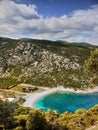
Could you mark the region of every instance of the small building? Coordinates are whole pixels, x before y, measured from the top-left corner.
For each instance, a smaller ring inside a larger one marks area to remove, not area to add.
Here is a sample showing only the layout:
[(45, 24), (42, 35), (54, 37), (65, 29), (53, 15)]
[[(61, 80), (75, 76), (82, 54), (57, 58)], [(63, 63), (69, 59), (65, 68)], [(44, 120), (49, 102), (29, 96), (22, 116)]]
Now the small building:
[(8, 98), (6, 99), (10, 102), (15, 102), (15, 98)]

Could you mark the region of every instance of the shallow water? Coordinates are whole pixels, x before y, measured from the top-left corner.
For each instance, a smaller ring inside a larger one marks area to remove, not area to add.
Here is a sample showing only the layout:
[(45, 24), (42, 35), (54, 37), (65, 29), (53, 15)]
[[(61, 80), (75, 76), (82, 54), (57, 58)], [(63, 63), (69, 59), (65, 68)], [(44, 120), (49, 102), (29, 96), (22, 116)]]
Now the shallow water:
[(49, 109), (53, 110), (57, 110), (59, 113), (63, 113), (64, 111), (73, 112), (80, 108), (83, 108), (88, 109), (95, 105), (96, 104), (98, 104), (98, 93), (94, 94), (79, 94), (69, 93), (65, 93), (55, 92), (55, 93), (48, 95), (39, 99), (35, 104), (35, 108), (37, 108), (41, 109), (45, 111)]

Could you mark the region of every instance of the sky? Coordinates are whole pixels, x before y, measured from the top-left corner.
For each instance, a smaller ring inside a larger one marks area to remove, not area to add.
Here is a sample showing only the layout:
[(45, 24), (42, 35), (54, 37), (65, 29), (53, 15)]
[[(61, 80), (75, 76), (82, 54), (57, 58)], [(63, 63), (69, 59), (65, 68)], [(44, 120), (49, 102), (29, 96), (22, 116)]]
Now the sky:
[(63, 40), (71, 42), (87, 42), (96, 45), (98, 45), (98, 0), (0, 0), (0, 37), (21, 38), (44, 39), (51, 40)]

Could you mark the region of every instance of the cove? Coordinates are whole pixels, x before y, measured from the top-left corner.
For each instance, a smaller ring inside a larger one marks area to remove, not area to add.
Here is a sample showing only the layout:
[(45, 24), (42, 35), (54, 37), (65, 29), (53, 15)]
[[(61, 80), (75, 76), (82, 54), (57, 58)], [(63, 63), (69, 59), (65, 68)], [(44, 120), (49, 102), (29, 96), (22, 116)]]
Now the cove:
[(90, 94), (78, 94), (70, 93), (60, 92), (56, 92), (52, 94), (50, 94), (41, 98), (37, 101), (36, 102), (34, 106), (34, 107), (42, 110), (45, 111), (49, 109), (53, 110), (57, 110), (60, 114), (66, 111), (70, 112), (74, 112), (78, 109), (83, 108), (88, 109), (92, 107), (96, 104), (98, 104), (98, 93)]

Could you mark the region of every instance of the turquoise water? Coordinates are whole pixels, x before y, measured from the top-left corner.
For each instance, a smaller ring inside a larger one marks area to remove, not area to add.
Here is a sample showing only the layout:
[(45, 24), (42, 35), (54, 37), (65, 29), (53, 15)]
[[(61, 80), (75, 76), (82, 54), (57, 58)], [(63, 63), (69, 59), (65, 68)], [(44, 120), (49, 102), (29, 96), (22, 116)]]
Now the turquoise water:
[(94, 94), (79, 94), (67, 93), (63, 93), (58, 92), (51, 94), (44, 97), (43, 97), (36, 102), (35, 107), (41, 109), (45, 111), (49, 109), (53, 110), (57, 110), (59, 113), (63, 113), (64, 111), (73, 112), (80, 108), (83, 108), (88, 109), (95, 105), (96, 104), (98, 104), (98, 93)]

